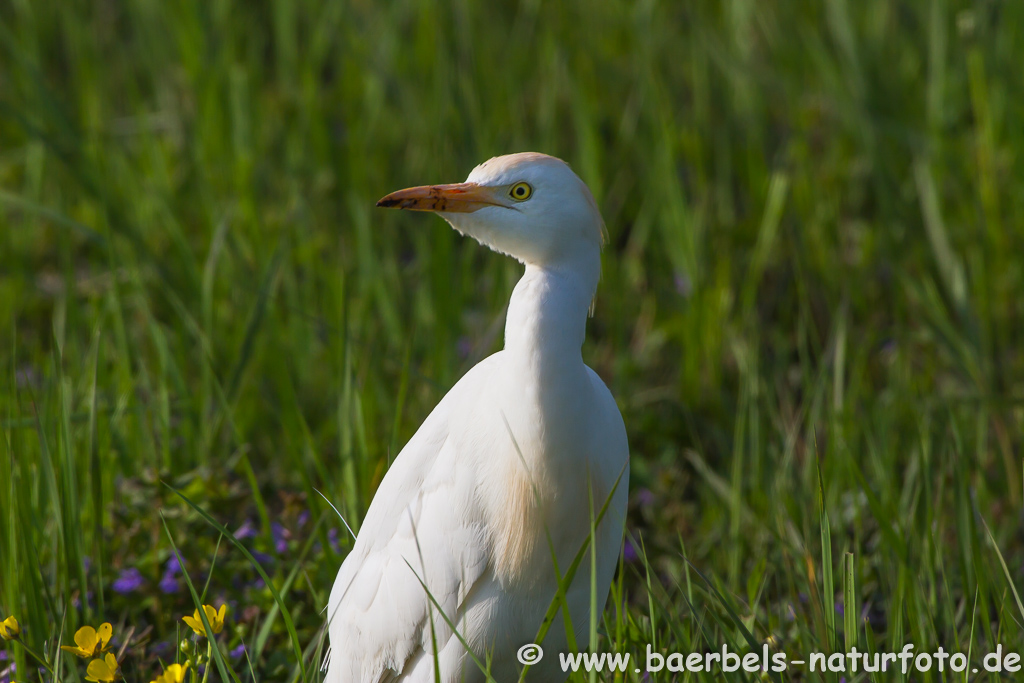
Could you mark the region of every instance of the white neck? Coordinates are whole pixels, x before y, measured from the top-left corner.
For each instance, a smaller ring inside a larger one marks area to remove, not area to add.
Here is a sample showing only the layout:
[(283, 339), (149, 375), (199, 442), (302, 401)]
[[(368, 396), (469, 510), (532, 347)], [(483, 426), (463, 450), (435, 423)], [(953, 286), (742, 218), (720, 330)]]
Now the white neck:
[(588, 246), (569, 259), (552, 264), (538, 265), (527, 263), (524, 275), (517, 284), (510, 300), (505, 327), (505, 350), (525, 360), (532, 365), (539, 363), (538, 369), (573, 358), (581, 359), (581, 347), (584, 340), (586, 320), (600, 274), (600, 248)]

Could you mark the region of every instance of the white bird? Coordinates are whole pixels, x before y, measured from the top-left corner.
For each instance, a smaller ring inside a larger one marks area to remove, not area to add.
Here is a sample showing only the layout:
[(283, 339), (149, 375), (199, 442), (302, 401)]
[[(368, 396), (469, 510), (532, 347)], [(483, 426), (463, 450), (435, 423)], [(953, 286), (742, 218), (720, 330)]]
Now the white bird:
[[(595, 534), (597, 610), (603, 610), (622, 542), (629, 470), (627, 436), (617, 404), (601, 379), (581, 359), (585, 325), (599, 279), (604, 224), (590, 190), (562, 160), (534, 152), (495, 157), (473, 169), (465, 183), (409, 188), (385, 196), (377, 206), (436, 212), (461, 233), (526, 265), (508, 305), (504, 349), (477, 364), (447, 393), (395, 459), (374, 496), (356, 540), (335, 581), (327, 608), (330, 645), (326, 683), (474, 682), (487, 680), (479, 664), (499, 683), (520, 679), (519, 648), (534, 642), (558, 587), (558, 572), (564, 575), (581, 549), (587, 547), (584, 560), (542, 645), (547, 654), (528, 669), (526, 681), (565, 681), (557, 653), (568, 651), (564, 612), (566, 605), (576, 642), (586, 648), (591, 619), (590, 538), (592, 522), (608, 502)], [(535, 651), (524, 650), (523, 658), (536, 657)]]

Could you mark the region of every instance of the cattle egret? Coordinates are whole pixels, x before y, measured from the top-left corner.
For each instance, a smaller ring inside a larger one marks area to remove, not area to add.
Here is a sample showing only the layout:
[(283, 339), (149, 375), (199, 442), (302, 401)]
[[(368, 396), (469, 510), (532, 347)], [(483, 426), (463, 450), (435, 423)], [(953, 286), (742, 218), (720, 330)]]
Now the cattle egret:
[[(589, 189), (562, 160), (535, 152), (496, 157), (474, 168), (465, 183), (416, 187), (395, 192), (378, 201), (377, 206), (436, 212), (461, 233), (526, 265), (508, 305), (504, 349), (477, 364), (447, 393), (396, 458), (376, 491), (352, 550), (341, 567), (329, 598), (327, 683), (435, 682), (435, 667), (443, 683), (486, 681), (480, 662), (499, 683), (519, 680), (524, 661), (536, 662), (527, 670), (526, 681), (565, 681), (557, 653), (568, 651), (565, 610), (577, 643), (587, 646), (591, 615), (591, 559), (596, 561), (597, 610), (603, 610), (621, 546), (628, 476), (628, 440), (618, 407), (602, 380), (581, 359), (585, 325), (599, 279), (603, 221)], [(532, 644), (555, 596), (559, 572), (564, 575), (583, 547), (587, 553), (541, 646), (548, 655), (538, 659)], [(587, 542), (602, 506), (607, 508), (596, 527), (593, 557)]]

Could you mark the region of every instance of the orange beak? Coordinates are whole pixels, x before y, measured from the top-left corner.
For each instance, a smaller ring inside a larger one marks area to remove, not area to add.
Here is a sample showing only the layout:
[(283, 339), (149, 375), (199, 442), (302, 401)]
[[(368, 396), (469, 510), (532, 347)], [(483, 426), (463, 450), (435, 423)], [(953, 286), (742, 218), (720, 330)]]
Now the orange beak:
[(473, 183), (421, 186), (400, 190), (387, 195), (377, 202), (376, 207), (405, 209), (419, 211), (470, 213), (490, 205), (503, 206), (502, 202), (498, 199), (492, 189)]

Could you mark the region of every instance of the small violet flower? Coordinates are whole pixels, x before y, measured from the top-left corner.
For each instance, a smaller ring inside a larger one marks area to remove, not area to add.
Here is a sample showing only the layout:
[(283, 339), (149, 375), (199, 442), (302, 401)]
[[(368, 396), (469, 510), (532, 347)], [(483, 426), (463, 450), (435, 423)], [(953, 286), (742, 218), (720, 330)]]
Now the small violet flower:
[(648, 488), (640, 488), (633, 497), (642, 508), (650, 508), (655, 504), (656, 500), (655, 496)]
[(253, 557), (260, 565), (267, 566), (273, 565), (274, 561), (273, 557), (265, 553), (255, 550), (251, 553)]
[(123, 570), (118, 577), (112, 584), (112, 588), (116, 593), (123, 594), (131, 593), (139, 589), (145, 583), (142, 575), (137, 568), (132, 567)]
[(339, 533), (337, 527), (332, 527), (328, 532), (328, 538), (330, 545), (332, 549), (335, 553), (340, 553), (340, 546), (338, 538)]
[(287, 552), (287, 539), (291, 538), (291, 533), (282, 525), (276, 522), (271, 524), (271, 531), (275, 549), (280, 554)]
[(235, 538), (241, 540), (255, 537), (258, 534), (252, 521), (247, 519), (243, 523), (234, 533)]
[[(82, 606), (81, 596), (80, 592), (76, 591), (72, 597), (72, 604), (76, 609)], [(91, 608), (93, 604), (92, 600), (93, 596), (93, 592), (89, 589), (85, 594), (85, 603)]]
[(623, 558), (625, 562), (630, 563), (638, 561), (639, 556), (635, 547), (630, 539), (626, 538), (624, 541), (623, 550)]
[(179, 581), (172, 573), (165, 573), (158, 584), (158, 587), (161, 592), (165, 594), (171, 594), (179, 592), (181, 586)]
[(172, 555), (165, 564), (165, 570), (158, 585), (159, 589), (165, 594), (176, 593), (181, 589), (181, 584), (177, 577), (181, 569), (180, 563), (176, 555)]

